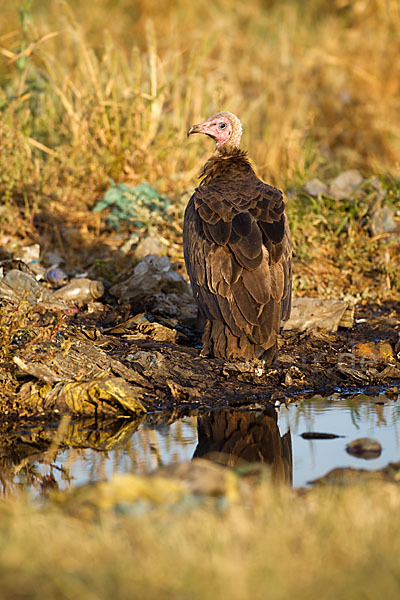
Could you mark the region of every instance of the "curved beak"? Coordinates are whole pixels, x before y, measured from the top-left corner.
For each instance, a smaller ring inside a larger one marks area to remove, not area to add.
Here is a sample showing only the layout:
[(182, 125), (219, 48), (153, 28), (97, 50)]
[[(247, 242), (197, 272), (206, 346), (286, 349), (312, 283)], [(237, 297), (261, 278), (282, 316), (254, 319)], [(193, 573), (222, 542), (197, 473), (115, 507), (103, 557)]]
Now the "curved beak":
[(198, 129), (199, 125), (194, 125), (188, 130), (187, 135), (187, 137), (194, 133), (199, 133)]
[(194, 125), (188, 130), (187, 135), (188, 138), (191, 134), (198, 133), (203, 133), (212, 137), (213, 137), (211, 129), (211, 123), (207, 121), (204, 122), (199, 124)]

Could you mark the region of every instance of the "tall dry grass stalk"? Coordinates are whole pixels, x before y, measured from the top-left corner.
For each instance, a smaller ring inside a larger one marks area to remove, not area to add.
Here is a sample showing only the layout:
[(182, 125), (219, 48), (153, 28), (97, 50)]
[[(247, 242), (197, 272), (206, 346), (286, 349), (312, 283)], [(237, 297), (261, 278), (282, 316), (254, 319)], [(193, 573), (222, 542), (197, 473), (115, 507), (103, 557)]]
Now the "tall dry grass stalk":
[(23, 132), (27, 152), (45, 162), (50, 161), (67, 183), (104, 185), (109, 175), (156, 182), (168, 188), (189, 186), (202, 158), (212, 149), (203, 143), (186, 143), (184, 134), (190, 124), (218, 110), (229, 109), (240, 115), (244, 125), (244, 140), (261, 174), (281, 184), (311, 176), (321, 168), (358, 167), (368, 171), (397, 171), (400, 153), (400, 34), (399, 5), (393, 1), (349, 2), (338, 0), (329, 6), (317, 0), (306, 4), (292, 0), (265, 3), (257, 0), (245, 3), (222, 1), (211, 3), (151, 3), (101, 0), (94, 10), (75, 1), (56, 0), (46, 8), (33, 4), (23, 27), (24, 44), (15, 21), (15, 8), (9, 7), (10, 22), (4, 21), (0, 30), (3, 87), (1, 97), (4, 124)]
[[(20, 13), (11, 2), (0, 26), (0, 141), (0, 193), (5, 201), (0, 217), (4, 233), (15, 233), (15, 221), (19, 220), (19, 232), (31, 232), (33, 216), (40, 208), (53, 214), (60, 212), (70, 225), (89, 218), (87, 210), (102, 196), (110, 178), (134, 185), (145, 180), (172, 197), (177, 223), (183, 215), (182, 193), (194, 185), (201, 166), (214, 148), (206, 139), (186, 140), (187, 127), (224, 108), (239, 114), (244, 126), (243, 146), (248, 149), (261, 177), (289, 191), (315, 176), (326, 178), (342, 169), (357, 167), (366, 175), (389, 175), (390, 203), (398, 204), (399, 188), (396, 178), (400, 172), (400, 7), (396, 0), (336, 0), (328, 4), (322, 0), (266, 0), (205, 2), (124, 0), (98, 0), (96, 7), (74, 0), (55, 0), (45, 4), (22, 0)], [(372, 268), (391, 280), (389, 288), (398, 288), (397, 262), (381, 260), (382, 250), (374, 248), (363, 223), (368, 207), (357, 213), (356, 204), (319, 202), (315, 205), (296, 196), (288, 202), (296, 253), (300, 260), (310, 259), (310, 239), (327, 252), (330, 294), (353, 293), (364, 288), (368, 297), (376, 297), (384, 287)], [(298, 289), (326, 294), (326, 277), (312, 271), (297, 278)], [(340, 275), (353, 272), (356, 264), (361, 277), (368, 271), (375, 280), (370, 290), (349, 274), (346, 281)], [(338, 265), (338, 247), (347, 249)], [(9, 209), (17, 204), (19, 213)]]

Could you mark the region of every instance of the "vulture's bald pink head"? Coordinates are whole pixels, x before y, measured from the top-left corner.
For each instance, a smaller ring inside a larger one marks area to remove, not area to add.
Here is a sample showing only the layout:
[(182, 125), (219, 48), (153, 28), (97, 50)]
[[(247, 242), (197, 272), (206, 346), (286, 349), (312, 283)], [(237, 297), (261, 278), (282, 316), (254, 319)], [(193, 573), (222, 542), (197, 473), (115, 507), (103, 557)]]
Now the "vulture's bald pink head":
[(217, 151), (223, 148), (227, 150), (233, 150), (239, 147), (242, 131), (241, 121), (232, 113), (226, 111), (215, 114), (202, 123), (192, 126), (188, 132), (188, 136), (194, 133), (203, 133), (214, 139), (216, 143), (216, 149)]

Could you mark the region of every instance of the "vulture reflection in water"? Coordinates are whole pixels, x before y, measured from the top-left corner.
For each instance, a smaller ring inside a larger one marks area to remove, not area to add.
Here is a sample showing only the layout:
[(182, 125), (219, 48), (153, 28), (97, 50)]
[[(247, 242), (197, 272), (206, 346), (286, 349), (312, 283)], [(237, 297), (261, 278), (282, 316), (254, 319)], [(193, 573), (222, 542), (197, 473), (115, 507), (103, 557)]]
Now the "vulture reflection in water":
[(198, 443), (193, 458), (204, 458), (231, 467), (239, 467), (251, 463), (263, 463), (270, 466), (272, 481), (292, 484), (292, 448), (290, 431), (281, 437), (277, 422), (277, 414), (274, 408), (257, 411), (226, 410), (213, 412), (198, 418)]
[(244, 151), (239, 148), (242, 129), (239, 119), (230, 112), (220, 112), (203, 123), (191, 127), (187, 134), (204, 133), (216, 141), (216, 150), (204, 166), (200, 175), (201, 182), (188, 203), (184, 217), (183, 239), (185, 262), (198, 308), (200, 325), (204, 329), (201, 355), (218, 357), (229, 360), (261, 360), (264, 365), (270, 365), (276, 353), (276, 343), (281, 319), (289, 318), (291, 303), (291, 247), (289, 230), (282, 193), (277, 189), (261, 181), (256, 175)]

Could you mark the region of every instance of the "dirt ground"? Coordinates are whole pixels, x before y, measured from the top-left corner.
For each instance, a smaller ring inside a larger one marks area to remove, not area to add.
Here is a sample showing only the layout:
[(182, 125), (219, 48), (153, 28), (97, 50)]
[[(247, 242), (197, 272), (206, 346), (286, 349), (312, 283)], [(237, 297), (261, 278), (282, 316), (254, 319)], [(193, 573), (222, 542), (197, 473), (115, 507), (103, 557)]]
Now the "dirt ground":
[(46, 341), (40, 344), (40, 355), (35, 358), (35, 347), (24, 358), (14, 359), (17, 369), (14, 376), (18, 382), (16, 392), (2, 400), (1, 418), (7, 421), (35, 416), (45, 419), (54, 419), (65, 413), (93, 418), (135, 416), (167, 409), (179, 413), (194, 409), (204, 410), (245, 405), (263, 406), (290, 402), (295, 398), (317, 394), (326, 395), (339, 391), (344, 394), (362, 390), (369, 393), (391, 388), (395, 394), (400, 375), (399, 351), (400, 309), (396, 303), (356, 305), (353, 329), (340, 328), (336, 334), (323, 331), (286, 331), (281, 333), (277, 358), (271, 368), (263, 372), (245, 365), (200, 357), (201, 338), (199, 332), (174, 320), (162, 318), (151, 314), (141, 314), (126, 320), (120, 307), (97, 302), (66, 317), (62, 328), (46, 347)]

